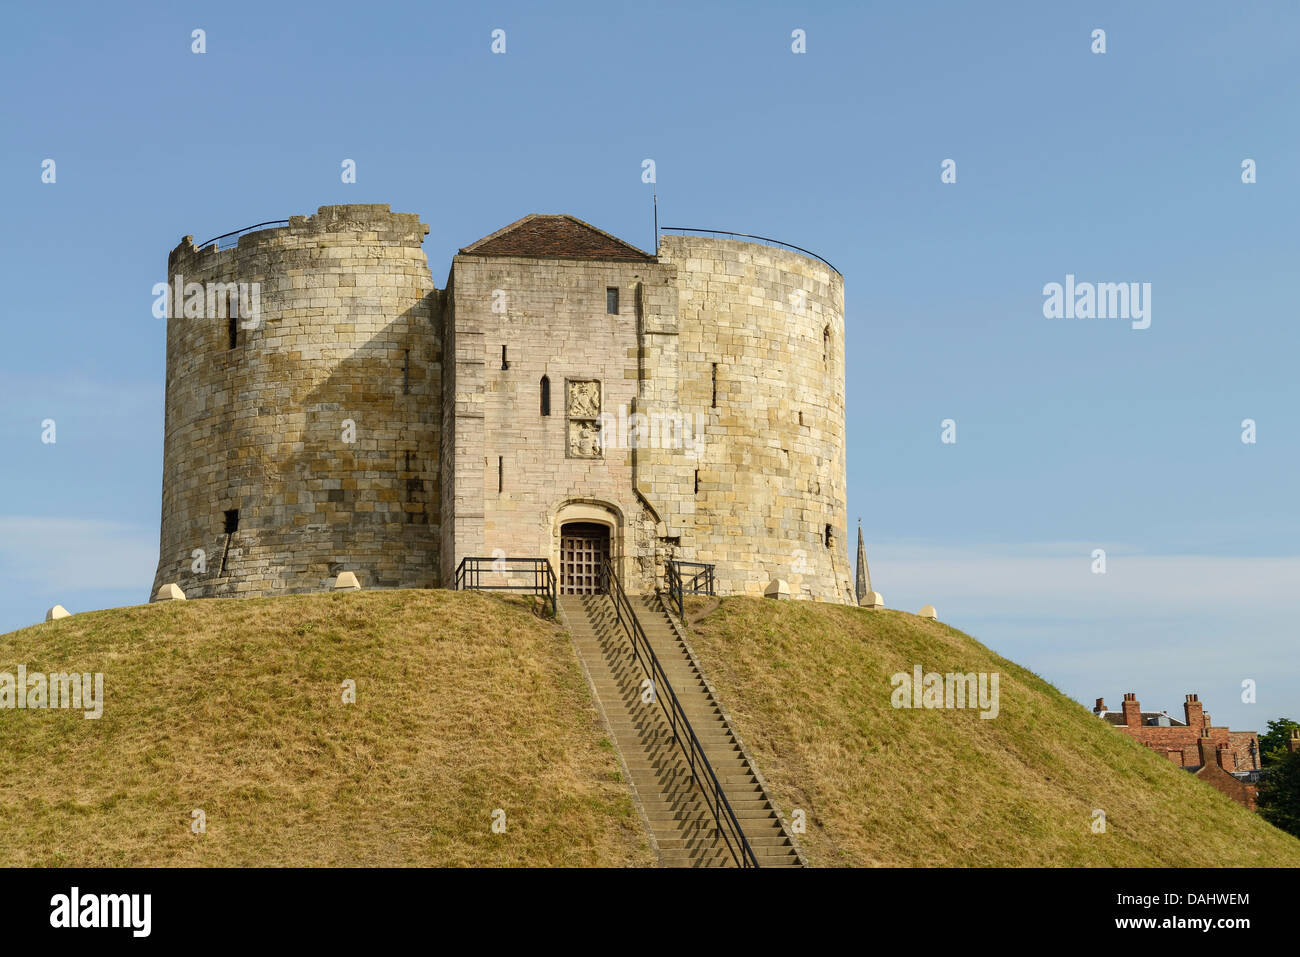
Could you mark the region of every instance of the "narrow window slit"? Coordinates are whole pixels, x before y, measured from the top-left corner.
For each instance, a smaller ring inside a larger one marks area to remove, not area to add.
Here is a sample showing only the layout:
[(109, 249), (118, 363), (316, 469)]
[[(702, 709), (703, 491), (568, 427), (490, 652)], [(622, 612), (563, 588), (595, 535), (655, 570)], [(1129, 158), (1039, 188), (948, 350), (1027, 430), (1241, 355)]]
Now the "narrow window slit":
[(238, 295), (236, 294), (229, 297), (228, 302), (228, 349), (235, 349), (237, 345), (238, 325), (238, 320), (240, 316)]
[(224, 577), (227, 573), (228, 556), (233, 535), (238, 531), (239, 521), (239, 509), (224, 510), (224, 532), (226, 537), (219, 576)]

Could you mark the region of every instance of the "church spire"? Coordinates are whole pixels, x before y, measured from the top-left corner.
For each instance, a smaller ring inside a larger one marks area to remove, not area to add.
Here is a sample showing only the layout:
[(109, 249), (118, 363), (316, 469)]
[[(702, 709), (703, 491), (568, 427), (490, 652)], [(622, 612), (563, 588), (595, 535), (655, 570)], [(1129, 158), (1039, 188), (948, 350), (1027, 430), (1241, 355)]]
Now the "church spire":
[(860, 517), (858, 523), (857, 563), (855, 591), (857, 600), (859, 605), (864, 604), (864, 600), (872, 591), (866, 557)]

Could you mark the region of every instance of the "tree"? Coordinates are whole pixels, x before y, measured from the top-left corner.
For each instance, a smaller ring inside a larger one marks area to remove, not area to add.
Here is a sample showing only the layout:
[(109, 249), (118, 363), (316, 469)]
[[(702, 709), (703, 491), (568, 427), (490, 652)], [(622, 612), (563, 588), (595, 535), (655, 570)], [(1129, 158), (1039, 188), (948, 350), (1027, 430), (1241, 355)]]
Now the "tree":
[(1285, 717), (1267, 722), (1267, 731), (1259, 736), (1259, 746), (1261, 767), (1273, 765), (1285, 758), (1288, 750), (1287, 744), (1292, 729), (1300, 729), (1300, 724)]
[(1260, 815), (1271, 824), (1295, 836), (1300, 837), (1300, 751), (1286, 753), (1274, 763), (1261, 778), (1258, 796), (1258, 807)]

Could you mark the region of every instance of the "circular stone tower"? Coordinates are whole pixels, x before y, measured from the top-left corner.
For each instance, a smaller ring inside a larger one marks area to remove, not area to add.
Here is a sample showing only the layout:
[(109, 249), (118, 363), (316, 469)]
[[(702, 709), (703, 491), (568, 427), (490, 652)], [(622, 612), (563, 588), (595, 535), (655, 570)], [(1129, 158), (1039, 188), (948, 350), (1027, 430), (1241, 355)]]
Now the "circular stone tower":
[(771, 582), (787, 582), (790, 596), (855, 604), (848, 550), (845, 439), (845, 334), (843, 277), (822, 260), (790, 250), (731, 239), (666, 234), (659, 247), (659, 262), (676, 266), (678, 325), (678, 400), (683, 411), (696, 415), (705, 432), (695, 475), (691, 531), (681, 542), (690, 560), (716, 564), (721, 593), (763, 595)]
[(160, 559), (153, 587), (177, 582), (188, 597), (268, 595), (321, 590), (342, 570), (354, 571), (363, 587), (434, 587), (438, 583), (441, 362), (438, 298), (421, 245), (428, 230), (414, 214), (393, 214), (387, 205), (324, 206), (312, 217), (293, 217), (286, 226), (246, 233), (233, 248), (197, 247), (188, 236), (170, 253)]

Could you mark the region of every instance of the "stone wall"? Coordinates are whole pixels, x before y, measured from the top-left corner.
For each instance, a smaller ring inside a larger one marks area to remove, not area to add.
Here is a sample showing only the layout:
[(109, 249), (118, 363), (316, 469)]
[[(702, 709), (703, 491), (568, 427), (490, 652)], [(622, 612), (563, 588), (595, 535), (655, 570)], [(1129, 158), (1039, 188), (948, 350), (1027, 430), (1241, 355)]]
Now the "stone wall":
[[(169, 319), (161, 556), (154, 586), (176, 581), (190, 597), (273, 594), (324, 589), (340, 570), (353, 570), (364, 587), (449, 587), (464, 556), (546, 557), (560, 569), (560, 526), (566, 521), (604, 523), (624, 585), (633, 593), (662, 587), (667, 558), (714, 563), (723, 594), (761, 595), (773, 578), (788, 581), (791, 597), (853, 602), (845, 492), (844, 326), (842, 277), (813, 257), (737, 240), (665, 236), (657, 260), (571, 217), (527, 217), (456, 255), (445, 292), (436, 291), (421, 245), (428, 227), (385, 206), (337, 206), (241, 237), (233, 250), (197, 249), (188, 237), (169, 256), (169, 276), (191, 282), (260, 282), (262, 315), (229, 346), (226, 313)], [(550, 414), (541, 409), (542, 377), (549, 382)], [(239, 529), (227, 535), (225, 515), (236, 510)], [(618, 290), (617, 312), (607, 312), (609, 290)], [(206, 570), (193, 570), (195, 549), (206, 557)]]
[(706, 430), (696, 492), (694, 478), (674, 477), (655, 500), (662, 514), (692, 517), (682, 536), (682, 558), (717, 564), (720, 587), (725, 593), (759, 595), (773, 578), (788, 581), (792, 597), (853, 603), (852, 573), (849, 561), (846, 497), (843, 278), (819, 260), (792, 251), (735, 240), (671, 235), (662, 238), (659, 261), (675, 268), (677, 290), (676, 399), (683, 413), (703, 416)]
[[(600, 432), (600, 415), (634, 409), (638, 394), (638, 317), (641, 285), (656, 279), (661, 287), (663, 268), (651, 262), (623, 262), (461, 255), (455, 258), (449, 286), (447, 336), (456, 360), (446, 379), (444, 428), (453, 437), (444, 460), (444, 511), (447, 516), (447, 537), (443, 553), (443, 577), (448, 580), (462, 557), (494, 555), (547, 557), (559, 567), (559, 526), (564, 520), (604, 522), (612, 527), (611, 550), (629, 591), (654, 589), (656, 518), (633, 488), (631, 454), (612, 429)], [(619, 289), (618, 314), (607, 314), (607, 289)], [(549, 382), (550, 415), (541, 414), (542, 376)]]
[[(278, 228), (246, 234), (232, 250), (198, 249), (188, 236), (169, 256), (169, 280), (261, 283), (261, 316), (257, 328), (237, 330), (235, 348), (229, 348), (227, 314), (186, 317), (177, 304), (167, 326), (166, 415), (160, 556), (154, 587), (176, 581), (190, 597), (271, 594), (321, 590), (339, 570), (353, 570), (363, 586), (426, 587), (437, 586), (441, 496), (439, 482), (442, 359), (437, 296), (421, 245), (427, 229), (411, 214), (392, 214), (386, 206), (333, 206)], [(226, 535), (225, 512), (238, 509), (238, 531)], [(206, 572), (193, 571), (195, 549), (205, 552)], [(355, 426), (355, 441), (348, 442), (345, 419)]]

